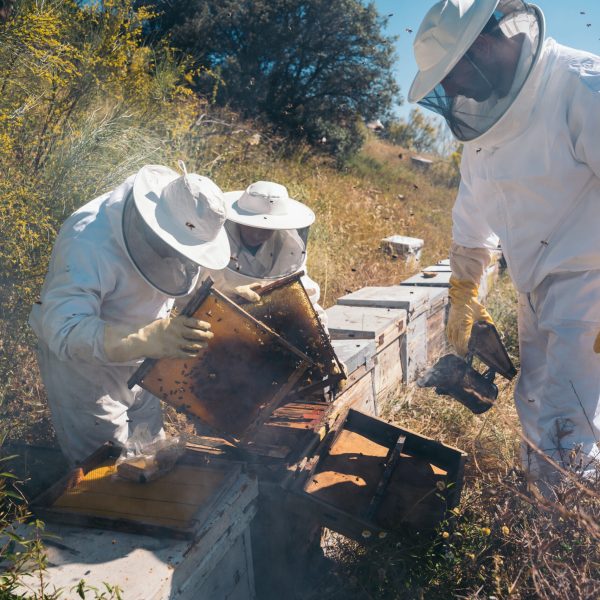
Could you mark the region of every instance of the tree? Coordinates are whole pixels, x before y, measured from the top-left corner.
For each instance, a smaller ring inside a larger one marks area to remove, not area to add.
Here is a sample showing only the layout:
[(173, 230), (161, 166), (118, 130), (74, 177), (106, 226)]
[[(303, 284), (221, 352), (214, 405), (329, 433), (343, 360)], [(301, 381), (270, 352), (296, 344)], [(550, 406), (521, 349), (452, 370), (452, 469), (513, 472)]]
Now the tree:
[(358, 121), (386, 116), (399, 92), (391, 71), (394, 59), (393, 39), (381, 33), (387, 19), (379, 16), (373, 3), (366, 5), (357, 0), (198, 0), (155, 0), (151, 5), (160, 15), (152, 24), (151, 35), (169, 36), (175, 47), (192, 55), (198, 68), (197, 91), (212, 95), (218, 103), (227, 104), (239, 110), (247, 117), (264, 116), (287, 133), (323, 144), (334, 153), (343, 154), (353, 151), (363, 138)]
[(440, 129), (434, 119), (426, 117), (419, 109), (415, 108), (410, 113), (408, 122), (403, 120), (392, 120), (386, 123), (384, 131), (384, 137), (395, 144), (421, 152), (430, 152), (436, 150), (441, 133)]

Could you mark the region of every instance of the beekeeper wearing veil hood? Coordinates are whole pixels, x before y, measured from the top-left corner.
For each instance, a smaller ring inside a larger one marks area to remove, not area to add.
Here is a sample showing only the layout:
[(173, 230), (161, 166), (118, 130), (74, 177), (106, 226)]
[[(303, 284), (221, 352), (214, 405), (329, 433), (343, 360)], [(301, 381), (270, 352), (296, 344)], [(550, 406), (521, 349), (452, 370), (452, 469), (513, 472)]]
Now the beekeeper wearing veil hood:
[(523, 445), (523, 461), (531, 476), (550, 483), (558, 479), (557, 471), (538, 451), (565, 467), (592, 474), (599, 454), (600, 426), (600, 357), (592, 351), (600, 326), (600, 83), (600, 59), (595, 55), (566, 47), (544, 37), (544, 18), (541, 9), (520, 0), (448, 0), (436, 3), (426, 15), (413, 44), (419, 70), (410, 90), (409, 99), (443, 116), (457, 140), (464, 142), (460, 185), (453, 213), (453, 240), (450, 257), (452, 271), (448, 339), (464, 355), (474, 320), (492, 320), (478, 300), (478, 283), (489, 260), (489, 251), (500, 243), (513, 281), (519, 293), (519, 328), (521, 372), (514, 396), (527, 444)]
[(39, 301), (31, 312), (30, 323), (38, 338), (38, 360), (58, 441), (67, 458), (74, 463), (82, 460), (107, 440), (123, 445), (138, 425), (145, 425), (153, 436), (162, 435), (162, 415), (159, 399), (137, 386), (127, 389), (128, 380), (144, 358), (182, 358), (196, 355), (212, 336), (209, 324), (194, 318), (169, 315), (175, 299), (189, 294), (202, 275), (202, 269), (220, 269), (228, 264), (230, 250), (224, 226), (227, 210), (223, 192), (208, 178), (186, 172), (182, 163), (183, 175), (161, 165), (147, 165), (114, 190), (88, 203), (71, 215), (62, 226), (55, 243)]
[(307, 242), (309, 230), (315, 219), (315, 214), (308, 206), (290, 197), (285, 186), (275, 182), (258, 181), (251, 184), (244, 190), (226, 192), (225, 197), (228, 207), (228, 219), (225, 225), (231, 249), (231, 257), (226, 269), (210, 272), (216, 288), (234, 298), (241, 297), (249, 301), (256, 301), (260, 299), (255, 290), (260, 286), (302, 271), (301, 280), (322, 323), (326, 327), (326, 312), (319, 306), (320, 286), (307, 275)]

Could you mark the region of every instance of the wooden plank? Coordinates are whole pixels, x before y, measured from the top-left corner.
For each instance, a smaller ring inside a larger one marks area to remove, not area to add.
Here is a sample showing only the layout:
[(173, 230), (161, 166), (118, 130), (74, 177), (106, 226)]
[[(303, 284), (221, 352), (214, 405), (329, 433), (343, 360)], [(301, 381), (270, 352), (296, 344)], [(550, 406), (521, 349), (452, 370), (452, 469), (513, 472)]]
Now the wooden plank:
[(405, 331), (407, 314), (405, 310), (399, 309), (335, 305), (326, 310), (328, 321), (328, 329), (332, 339), (374, 339), (378, 349), (386, 346), (397, 338)]
[(347, 295), (340, 297), (337, 301), (338, 305), (376, 307), (402, 309), (407, 311), (408, 323), (413, 318), (424, 312), (428, 309), (429, 301), (429, 294), (424, 290), (415, 286), (410, 286), (396, 285), (398, 286), (378, 287), (366, 287)]
[(401, 342), (400, 348), (404, 382), (408, 383), (416, 380), (427, 367), (427, 314), (422, 314), (409, 322), (406, 334), (400, 338)]
[(370, 415), (376, 415), (377, 411), (376, 408), (374, 378), (374, 369), (370, 369), (359, 379), (350, 386), (343, 389), (343, 391), (336, 396), (335, 403), (335, 410), (330, 417), (332, 421), (339, 415), (351, 408), (358, 410)]
[(396, 340), (380, 351), (375, 357), (374, 382), (376, 399), (378, 403), (385, 400), (390, 393), (397, 389), (403, 380), (403, 373), (400, 338)]

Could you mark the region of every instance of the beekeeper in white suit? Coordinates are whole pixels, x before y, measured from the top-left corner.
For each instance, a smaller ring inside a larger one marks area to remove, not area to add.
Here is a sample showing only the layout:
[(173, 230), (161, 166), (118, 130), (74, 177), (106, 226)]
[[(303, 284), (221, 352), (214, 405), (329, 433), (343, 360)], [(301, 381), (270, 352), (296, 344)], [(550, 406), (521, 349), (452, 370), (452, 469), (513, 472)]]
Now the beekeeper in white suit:
[(40, 300), (31, 311), (30, 323), (39, 340), (38, 360), (58, 440), (63, 451), (71, 462), (80, 461), (107, 440), (123, 445), (136, 426), (145, 424), (152, 435), (162, 435), (162, 415), (158, 399), (137, 386), (129, 391), (127, 381), (142, 359), (195, 356), (212, 336), (209, 324), (193, 318), (169, 316), (175, 298), (188, 294), (198, 280), (202, 268), (220, 269), (228, 265), (230, 250), (225, 229), (226, 205), (222, 191), (210, 179), (194, 174), (180, 174), (164, 166), (149, 165), (114, 190), (90, 202), (71, 215), (63, 225), (55, 243)]
[(244, 190), (225, 193), (228, 209), (228, 219), (225, 225), (231, 249), (231, 258), (226, 268), (220, 271), (210, 273), (217, 289), (232, 297), (239, 296), (252, 302), (261, 299), (254, 289), (284, 277), (304, 270), (301, 280), (322, 322), (326, 327), (326, 316), (324, 310), (319, 306), (320, 286), (306, 274), (308, 230), (316, 218), (313, 212), (308, 206), (289, 197), (286, 187), (277, 183), (265, 181), (257, 181)]
[(514, 396), (528, 446), (524, 446), (524, 463), (532, 475), (548, 482), (557, 479), (556, 471), (531, 448), (536, 447), (564, 467), (593, 471), (600, 435), (600, 357), (592, 351), (600, 326), (600, 67), (599, 57), (560, 45), (551, 39), (544, 39), (544, 19), (541, 10), (520, 0), (449, 0), (436, 3), (427, 14), (415, 38), (414, 51), (419, 69), (408, 98), (442, 115), (458, 140), (464, 143), (460, 186), (453, 212), (453, 244), (451, 250), (451, 307), (447, 331), (449, 340), (461, 354), (465, 352), (473, 320), (491, 318), (477, 300), (479, 280), (489, 260), (489, 251), (500, 243), (513, 281), (519, 292), (519, 324), (521, 372)]

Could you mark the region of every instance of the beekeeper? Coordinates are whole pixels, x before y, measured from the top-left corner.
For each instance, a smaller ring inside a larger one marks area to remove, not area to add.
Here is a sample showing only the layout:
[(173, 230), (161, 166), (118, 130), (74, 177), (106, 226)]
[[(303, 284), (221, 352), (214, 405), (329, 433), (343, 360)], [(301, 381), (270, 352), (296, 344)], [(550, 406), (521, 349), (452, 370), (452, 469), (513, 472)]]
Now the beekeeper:
[(537, 448), (564, 467), (580, 469), (590, 475), (599, 452), (600, 426), (600, 357), (592, 351), (600, 325), (600, 118), (600, 59), (593, 54), (561, 46), (552, 39), (544, 39), (544, 18), (540, 9), (520, 0), (449, 0), (436, 3), (425, 17), (413, 44), (419, 71), (409, 92), (409, 100), (441, 114), (458, 140), (464, 143), (459, 191), (453, 211), (453, 241), (450, 258), (452, 271), (448, 339), (464, 355), (473, 320), (491, 320), (478, 299), (478, 283), (489, 260), (489, 252), (500, 243), (513, 281), (519, 293), (519, 327), (521, 372), (514, 396), (527, 444), (524, 448), (524, 461), (531, 474), (549, 482), (557, 478), (556, 470), (532, 448)]
[(70, 216), (63, 225), (55, 243), (40, 300), (30, 313), (30, 323), (39, 341), (38, 360), (58, 441), (67, 458), (73, 462), (82, 460), (107, 440), (123, 444), (138, 425), (145, 424), (152, 435), (162, 435), (162, 416), (158, 398), (136, 386), (130, 391), (126, 383), (142, 359), (195, 356), (212, 336), (209, 324), (193, 318), (168, 316), (175, 298), (186, 295), (195, 285), (203, 268), (219, 269), (228, 265), (230, 250), (225, 230), (226, 204), (222, 191), (210, 179), (194, 174), (180, 174), (164, 166), (152, 165), (144, 167), (117, 188), (88, 203)]
[(307, 248), (307, 239), (310, 226), (315, 220), (315, 215), (309, 207), (289, 197), (286, 187), (277, 183), (257, 180), (242, 191), (235, 191), (224, 193), (228, 208), (228, 219), (225, 225), (231, 249), (231, 257), (226, 269), (210, 273), (217, 289), (230, 296), (238, 296), (252, 302), (260, 299), (255, 288), (286, 276), (304, 271), (301, 280), (322, 322), (326, 327), (325, 311), (319, 306), (320, 286), (306, 274)]

